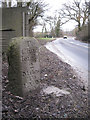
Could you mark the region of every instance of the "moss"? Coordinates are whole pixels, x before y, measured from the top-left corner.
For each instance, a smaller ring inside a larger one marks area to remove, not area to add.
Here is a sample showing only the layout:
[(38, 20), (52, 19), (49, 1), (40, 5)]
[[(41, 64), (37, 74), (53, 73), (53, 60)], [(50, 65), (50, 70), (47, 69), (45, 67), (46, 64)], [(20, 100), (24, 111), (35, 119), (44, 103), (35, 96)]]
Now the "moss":
[(19, 49), (21, 49), (19, 47), (20, 39), (14, 39), (10, 44), (8, 48), (7, 55), (9, 67), (8, 74), (8, 78), (10, 82), (8, 83), (10, 83), (8, 89), (9, 87), (9, 89), (13, 94), (22, 96), (22, 88), (21, 85), (22, 87), (21, 78), (21, 73), (20, 68), (21, 70), (20, 65), (21, 67), (20, 62), (20, 55), (19, 51), (20, 53)]
[[(12, 93), (16, 95), (23, 96), (24, 92), (23, 83), (21, 82), (27, 82), (27, 75), (24, 79), (22, 76), (22, 70), (24, 66), (23, 65), (21, 61), (22, 54), (20, 52), (25, 49), (29, 48), (29, 51), (27, 51), (31, 53), (29, 53), (30, 57), (29, 55), (31, 62), (31, 63), (36, 62), (37, 57), (36, 56), (36, 50), (37, 50), (39, 45), (38, 41), (33, 38), (25, 37), (20, 37), (18, 38), (13, 38), (12, 42), (10, 43), (8, 48), (7, 55), (9, 67), (8, 74), (8, 78), (10, 82), (8, 83), (10, 83), (8, 87), (8, 88)], [(25, 69), (27, 73), (27, 66), (25, 66)], [(26, 88), (27, 90), (25, 91), (28, 91), (28, 89)], [(26, 60), (25, 62), (27, 62)]]

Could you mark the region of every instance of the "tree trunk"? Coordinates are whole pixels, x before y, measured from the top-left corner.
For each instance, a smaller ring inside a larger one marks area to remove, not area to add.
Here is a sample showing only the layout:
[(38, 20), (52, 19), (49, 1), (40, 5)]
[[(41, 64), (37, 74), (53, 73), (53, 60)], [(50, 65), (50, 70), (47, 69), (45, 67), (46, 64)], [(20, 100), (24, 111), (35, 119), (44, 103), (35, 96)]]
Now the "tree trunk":
[(32, 28), (30, 29), (29, 30), (30, 37), (33, 37), (33, 32)]
[(22, 2), (17, 1), (17, 7), (22, 7)]
[(81, 31), (81, 25), (79, 21), (78, 24), (78, 31)]
[(11, 7), (11, 0), (9, 2), (9, 7)]

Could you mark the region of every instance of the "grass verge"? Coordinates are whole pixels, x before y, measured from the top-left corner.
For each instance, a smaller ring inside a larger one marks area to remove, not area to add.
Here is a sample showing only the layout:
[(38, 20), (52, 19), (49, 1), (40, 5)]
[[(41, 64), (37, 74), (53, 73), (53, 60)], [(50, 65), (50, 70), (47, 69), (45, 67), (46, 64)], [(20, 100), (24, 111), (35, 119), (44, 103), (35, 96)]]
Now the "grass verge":
[(51, 41), (55, 40), (55, 38), (37, 38), (38, 41), (40, 45), (44, 45), (48, 42), (53, 42)]

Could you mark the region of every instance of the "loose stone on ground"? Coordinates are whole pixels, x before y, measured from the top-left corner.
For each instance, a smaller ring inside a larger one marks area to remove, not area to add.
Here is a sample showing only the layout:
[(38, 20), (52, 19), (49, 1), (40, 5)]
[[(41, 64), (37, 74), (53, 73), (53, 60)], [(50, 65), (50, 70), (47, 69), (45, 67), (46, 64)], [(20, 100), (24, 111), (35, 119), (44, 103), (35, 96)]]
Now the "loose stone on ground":
[[(85, 118), (85, 120), (88, 116), (88, 98), (87, 91), (82, 90), (80, 85), (77, 83), (78, 79), (78, 78), (75, 74), (71, 67), (71, 66), (63, 62), (54, 54), (49, 51), (43, 46), (41, 46), (39, 50), (40, 54), (40, 85), (36, 90), (30, 91), (29, 95), (24, 97), (14, 96), (16, 95), (11, 94), (11, 92), (7, 90), (7, 87), (9, 84), (10, 83), (5, 81), (9, 81), (7, 77), (4, 77), (5, 76), (7, 76), (7, 72), (8, 68), (6, 61), (5, 64), (3, 61), (3, 84), (2, 83), (3, 89), (3, 97), (2, 95), (3, 103), (3, 118), (29, 118), (27, 119), (34, 118)], [(49, 87), (54, 88), (55, 88), (55, 90), (50, 92), (47, 90)], [(45, 41), (42, 42), (40, 39), (39, 43), (42, 44), (40, 45), (45, 44)], [(51, 94), (46, 94), (45, 91), (43, 92), (45, 89)], [(61, 91), (61, 90), (65, 90), (66, 91)], [(59, 96), (56, 95), (60, 94)], [(74, 75), (76, 76), (74, 77), (73, 77)], [(58, 92), (55, 91), (60, 91)], [(64, 93), (66, 92), (67, 94)]]

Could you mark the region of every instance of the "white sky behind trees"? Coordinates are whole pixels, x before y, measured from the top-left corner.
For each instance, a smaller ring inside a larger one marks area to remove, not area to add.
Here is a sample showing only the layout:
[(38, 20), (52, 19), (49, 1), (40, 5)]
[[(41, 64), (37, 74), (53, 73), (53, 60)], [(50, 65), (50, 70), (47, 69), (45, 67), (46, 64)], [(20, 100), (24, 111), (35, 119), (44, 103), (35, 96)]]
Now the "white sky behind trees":
[[(73, 0), (41, 0), (45, 2), (45, 4), (48, 4), (48, 9), (49, 7), (48, 11), (46, 11), (45, 15), (47, 15), (52, 16), (56, 14), (54, 14), (55, 12), (56, 9), (57, 11), (61, 9), (62, 8), (62, 4), (66, 3), (70, 2), (68, 3), (73, 2)], [(69, 22), (63, 25), (62, 28), (64, 31), (70, 31), (74, 29), (76, 27), (77, 23), (74, 21), (69, 21)], [(40, 31), (41, 33), (42, 29), (42, 26), (38, 26), (33, 30), (39, 32)], [(13, 1), (13, 5), (16, 0), (11, 0)], [(19, 0), (22, 1), (30, 1), (28, 0)], [(79, 0), (75, 0), (78, 2), (79, 1), (81, 1)], [(83, 0), (81, 0), (83, 2), (85, 1)], [(48, 28), (49, 30), (49, 26), (47, 26)], [(4, 1), (2, 0), (0, 0), (0, 1)], [(90, 0), (85, 0), (87, 1), (88, 1)], [(35, 0), (38, 1), (40, 0)], [(10, 0), (6, 0), (8, 1)]]
[[(55, 10), (60, 10), (61, 9), (63, 4), (65, 3), (69, 3), (75, 1), (73, 0), (42, 0), (46, 2), (45, 3), (49, 4), (49, 9), (46, 13), (47, 15), (52, 16), (54, 15)], [(74, 29), (77, 25), (77, 23), (76, 22), (72, 20), (72, 22), (70, 19), (70, 21), (63, 25), (62, 28), (64, 31), (70, 31)], [(40, 27), (35, 27), (37, 28), (33, 31), (41, 31), (42, 27), (38, 26)], [(77, 2), (80, 1), (80, 0), (76, 0)], [(84, 2), (84, 0), (81, 0), (82, 1), (80, 2)], [(86, 0), (87, 2), (90, 0)]]
[[(57, 10), (58, 10), (62, 8), (62, 4), (69, 2), (72, 2), (74, 0), (45, 0), (43, 1), (49, 5), (48, 8), (49, 6), (49, 8), (47, 12), (46, 13), (47, 15), (52, 16), (54, 15), (56, 9)], [(65, 31), (70, 31), (74, 29), (77, 24), (76, 22), (72, 21), (71, 21), (67, 23), (62, 26), (62, 29)], [(38, 31), (36, 32), (41, 31), (42, 31), (42, 27), (38, 26), (39, 27), (35, 27), (37, 28), (33, 31)]]

